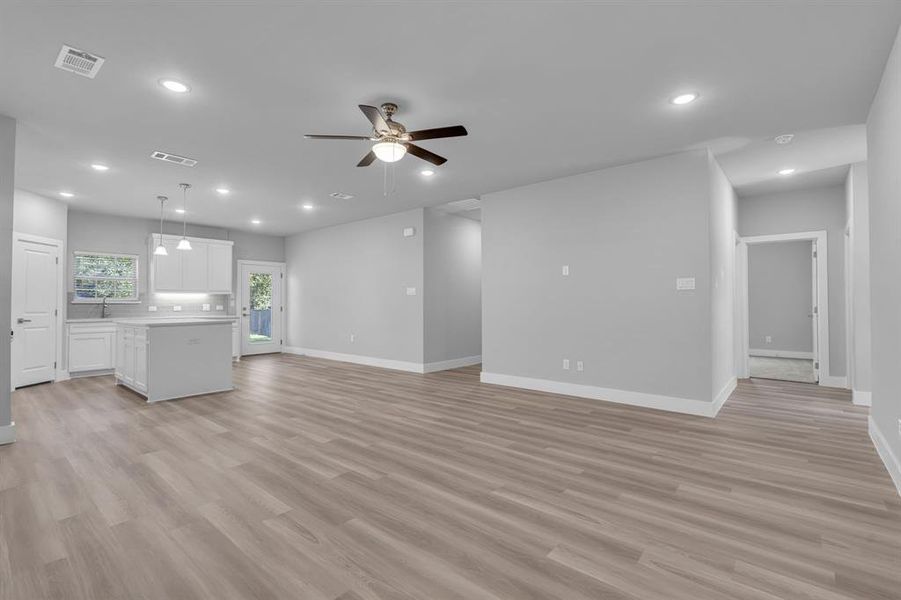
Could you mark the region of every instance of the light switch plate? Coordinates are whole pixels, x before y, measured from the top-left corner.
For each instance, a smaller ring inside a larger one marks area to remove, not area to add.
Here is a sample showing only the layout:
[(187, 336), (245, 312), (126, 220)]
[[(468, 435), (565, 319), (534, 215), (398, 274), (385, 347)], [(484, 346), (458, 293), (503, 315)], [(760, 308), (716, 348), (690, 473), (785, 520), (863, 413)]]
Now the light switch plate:
[(765, 337), (765, 343), (770, 344), (772, 343), (772, 336), (768, 336), (770, 335), (766, 336)]
[(569, 370), (570, 368), (570, 363), (569, 359), (563, 359), (563, 369), (565, 370)]
[(417, 295), (417, 291), (415, 287), (407, 287), (406, 290), (406, 295), (409, 296), (415, 296)]
[(682, 291), (687, 290), (695, 290), (696, 286), (695, 277), (681, 277), (676, 279), (676, 290)]
[(584, 370), (584, 366), (583, 361), (577, 361), (576, 364), (576, 370), (580, 372), (581, 372)]
[(207, 303), (203, 303), (205, 304), (202, 304), (202, 311), (207, 312), (211, 310), (211, 305)]
[(176, 312), (181, 312), (182, 310), (182, 306), (180, 305), (174, 305), (173, 307), (173, 311)]
[(570, 272), (569, 265), (563, 265), (561, 270), (562, 272), (562, 276), (569, 276)]
[(350, 342), (353, 343), (355, 342), (355, 334), (353, 333), (351, 333), (349, 337), (350, 337)]
[(157, 312), (157, 308), (155, 305), (152, 305), (148, 306), (148, 312)]
[(407, 227), (403, 229), (403, 236), (406, 237), (413, 237), (415, 234), (415, 228), (413, 227)]

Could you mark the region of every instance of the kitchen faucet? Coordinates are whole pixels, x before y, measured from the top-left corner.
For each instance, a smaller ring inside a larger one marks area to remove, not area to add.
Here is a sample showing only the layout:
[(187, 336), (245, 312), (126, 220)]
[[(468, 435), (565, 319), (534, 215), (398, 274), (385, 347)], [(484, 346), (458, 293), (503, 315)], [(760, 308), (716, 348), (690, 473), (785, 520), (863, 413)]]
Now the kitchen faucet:
[(101, 318), (103, 319), (107, 318), (107, 309), (108, 311), (107, 298), (103, 297), (102, 301), (102, 305)]

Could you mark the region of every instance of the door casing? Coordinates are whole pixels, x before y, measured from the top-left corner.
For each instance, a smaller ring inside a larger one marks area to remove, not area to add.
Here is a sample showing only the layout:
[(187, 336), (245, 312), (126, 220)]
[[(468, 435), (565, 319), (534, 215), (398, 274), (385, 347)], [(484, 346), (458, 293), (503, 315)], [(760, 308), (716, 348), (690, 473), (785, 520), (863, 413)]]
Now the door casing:
[(262, 267), (277, 270), (279, 278), (279, 300), (273, 299), (273, 321), (277, 320), (279, 335), (277, 349), (269, 349), (265, 352), (282, 352), (284, 347), (285, 323), (285, 279), (286, 263), (282, 262), (255, 260), (237, 260), (236, 310), (239, 319), (240, 345), (241, 356), (253, 353), (245, 352), (246, 341), (249, 328), (249, 316), (244, 316), (246, 304), (249, 300), (246, 296), (244, 272), (254, 267)]

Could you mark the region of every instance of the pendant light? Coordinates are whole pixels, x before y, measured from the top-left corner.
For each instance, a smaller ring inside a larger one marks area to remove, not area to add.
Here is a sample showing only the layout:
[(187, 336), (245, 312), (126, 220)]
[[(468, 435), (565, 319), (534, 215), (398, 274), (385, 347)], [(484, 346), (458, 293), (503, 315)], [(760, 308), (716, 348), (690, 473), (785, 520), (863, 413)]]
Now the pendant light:
[(157, 196), (157, 199), (160, 203), (160, 235), (159, 242), (154, 251), (154, 255), (161, 256), (167, 256), (168, 254), (167, 250), (163, 244), (163, 216), (164, 204), (169, 199), (165, 196)]
[(190, 242), (186, 236), (186, 204), (187, 190), (191, 188), (191, 184), (185, 183), (180, 183), (179, 185), (183, 191), (183, 205), (182, 209), (183, 219), (183, 236), (177, 246), (177, 250), (192, 250)]

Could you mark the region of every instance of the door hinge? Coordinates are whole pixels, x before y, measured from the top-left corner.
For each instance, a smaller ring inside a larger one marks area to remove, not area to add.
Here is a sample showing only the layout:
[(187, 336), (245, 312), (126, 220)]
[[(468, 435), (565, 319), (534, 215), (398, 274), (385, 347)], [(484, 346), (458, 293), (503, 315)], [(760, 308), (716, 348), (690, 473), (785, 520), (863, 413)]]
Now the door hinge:
[(815, 249), (813, 252), (813, 257), (816, 258), (817, 256), (817, 252)]
[(54, 316), (58, 316), (58, 309), (54, 309)]
[(59, 257), (55, 257), (55, 264), (59, 264)]
[(814, 362), (814, 369), (817, 370), (819, 369), (819, 362)]
[(813, 307), (813, 312), (815, 315), (818, 314), (818, 307), (816, 306)]
[(283, 312), (283, 307), (284, 306), (280, 307), (280, 312)]
[(55, 360), (54, 365), (54, 369), (58, 368), (57, 367), (57, 363)]
[(283, 345), (283, 341), (284, 340), (280, 339), (280, 345)]

